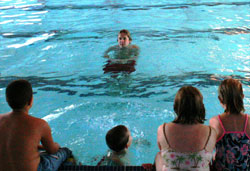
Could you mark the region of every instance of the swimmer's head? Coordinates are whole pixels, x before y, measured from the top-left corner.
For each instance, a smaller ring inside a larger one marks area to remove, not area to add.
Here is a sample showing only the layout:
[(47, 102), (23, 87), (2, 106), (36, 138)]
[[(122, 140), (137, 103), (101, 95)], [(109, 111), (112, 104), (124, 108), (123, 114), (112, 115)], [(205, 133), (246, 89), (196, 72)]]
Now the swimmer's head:
[(238, 80), (234, 79), (225, 79), (220, 85), (218, 91), (219, 95), (218, 97), (221, 103), (225, 109), (225, 112), (228, 112), (234, 114), (240, 114), (240, 113), (245, 111), (243, 101), (244, 96), (242, 88), (242, 84)]
[(126, 127), (123, 125), (119, 125), (109, 130), (106, 135), (106, 142), (109, 148), (114, 151), (116, 152), (120, 152), (120, 151), (124, 150), (130, 146), (132, 142), (132, 137), (130, 132), (127, 127)]
[(24, 80), (15, 80), (8, 85), (6, 89), (6, 99), (9, 105), (13, 110), (18, 109), (22, 109), (27, 105), (32, 105), (32, 101), (33, 93), (31, 84), (28, 81)]
[(120, 47), (125, 47), (129, 45), (131, 43), (132, 39), (130, 35), (130, 32), (127, 30), (123, 29), (122, 31), (121, 29), (118, 35), (118, 41), (117, 39), (119, 46)]
[(205, 119), (205, 108), (203, 102), (203, 97), (199, 90), (197, 88), (190, 86), (186, 86), (179, 89), (179, 90), (176, 95), (174, 103), (174, 110), (177, 115), (176, 120), (175, 118), (174, 123), (187, 124), (191, 124), (204, 123)]

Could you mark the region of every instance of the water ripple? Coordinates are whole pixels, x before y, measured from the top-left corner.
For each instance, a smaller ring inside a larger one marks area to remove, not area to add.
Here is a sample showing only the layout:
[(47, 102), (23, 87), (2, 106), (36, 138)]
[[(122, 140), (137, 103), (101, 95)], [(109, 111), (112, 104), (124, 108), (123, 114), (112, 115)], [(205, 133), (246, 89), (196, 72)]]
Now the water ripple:
[[(183, 86), (189, 85), (197, 87), (202, 87), (206, 88), (212, 86), (218, 86), (223, 79), (230, 77), (241, 80), (242, 83), (247, 86), (250, 86), (249, 76), (241, 77), (243, 76), (235, 75), (227, 76), (210, 74), (200, 71), (198, 72), (186, 72), (181, 75), (177, 75), (171, 76), (163, 75), (152, 77), (141, 77), (139, 76), (133, 79), (132, 84), (129, 83), (126, 79), (118, 81), (117, 79), (110, 78), (106, 77), (94, 76), (81, 76), (77, 78), (72, 78), (65, 80), (68, 76), (56, 77), (39, 77), (35, 76), (23, 77), (10, 76), (6, 77), (0, 77), (0, 89), (5, 88), (10, 81), (18, 79), (24, 79), (29, 80), (34, 88), (39, 91), (55, 92), (62, 93), (66, 93), (70, 96), (78, 95), (80, 97), (103, 96), (135, 97), (142, 98), (148, 98), (154, 96), (169, 94), (167, 90), (175, 88), (179, 88)], [(73, 84), (76, 82), (81, 82), (81, 84)], [(80, 91), (84, 89), (84, 93)], [(250, 73), (250, 72), (244, 71), (246, 73)], [(63, 80), (59, 79), (63, 77)]]
[[(238, 27), (234, 28), (223, 28), (205, 29), (201, 30), (197, 29), (188, 29), (184, 30), (170, 29), (165, 29), (165, 31), (152, 30), (144, 31), (134, 31), (134, 34), (151, 38), (157, 38), (161, 40), (167, 40), (171, 38), (181, 38), (181, 39), (195, 36), (195, 38), (203, 38), (202, 33), (214, 33), (231, 35), (236, 34), (249, 34), (250, 32), (250, 28), (246, 27)], [(47, 32), (43, 31), (35, 32), (10, 32), (12, 33), (6, 32), (0, 32), (0, 35), (5, 38), (15, 38), (22, 37), (26, 38), (31, 37), (36, 37), (36, 36), (48, 34), (53, 36), (54, 37), (50, 36), (50, 41), (54, 39), (55, 40), (65, 40), (86, 39), (88, 40), (93, 39), (103, 39), (103, 36), (81, 36), (82, 31), (57, 30), (52, 30)], [(219, 37), (212, 35), (209, 37), (206, 36), (205, 38), (210, 38), (215, 40), (219, 40)], [(79, 36), (74, 36), (65, 38), (66, 35), (77, 34), (78, 32)], [(9, 21), (5, 23), (12, 22), (13, 22), (13, 20), (7, 20)], [(114, 31), (113, 35), (114, 35), (118, 32)], [(201, 33), (200, 35), (197, 34)]]
[(19, 5), (8, 6), (4, 6), (0, 7), (1, 10), (17, 9), (22, 8), (28, 10), (55, 10), (74, 9), (80, 10), (99, 9), (116, 9), (135, 10), (148, 10), (152, 8), (169, 9), (186, 8), (190, 7), (203, 6), (222, 6), (220, 5), (229, 6), (239, 6), (250, 5), (250, 2), (246, 2), (242, 1), (243, 2), (223, 2), (219, 3), (215, 2), (193, 3), (172, 4), (152, 5), (126, 5), (122, 4), (108, 5), (81, 5), (69, 4), (63, 5), (65, 4), (59, 5), (46, 5), (42, 3), (35, 4), (29, 5), (23, 5), (17, 6)]

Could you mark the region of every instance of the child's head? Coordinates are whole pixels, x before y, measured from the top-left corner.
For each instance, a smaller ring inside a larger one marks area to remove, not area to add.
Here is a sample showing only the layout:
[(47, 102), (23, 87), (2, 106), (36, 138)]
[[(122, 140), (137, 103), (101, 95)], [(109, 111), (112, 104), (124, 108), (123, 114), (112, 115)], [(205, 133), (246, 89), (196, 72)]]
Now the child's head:
[(9, 105), (13, 110), (18, 109), (22, 109), (26, 106), (24, 105), (30, 105), (32, 102), (33, 93), (31, 84), (28, 81), (24, 80), (15, 80), (8, 85), (6, 89), (6, 99)]
[(106, 135), (106, 142), (109, 148), (114, 151), (117, 152), (119, 152), (127, 148), (131, 145), (132, 141), (132, 138), (130, 132), (127, 127), (126, 127), (123, 125), (119, 125), (109, 130)]
[(224, 105), (225, 109), (225, 112), (228, 112), (234, 114), (238, 114), (245, 111), (243, 101), (244, 96), (242, 88), (242, 84), (237, 80), (233, 79), (227, 79), (223, 81), (222, 82), (219, 87), (218, 91), (219, 95), (218, 97), (222, 105)]
[(127, 30), (123, 29), (122, 31), (121, 29), (118, 35), (118, 43), (120, 47), (125, 47), (129, 45), (131, 43), (132, 39), (130, 35), (130, 32)]
[(199, 90), (197, 88), (190, 86), (187, 86), (180, 88), (176, 95), (174, 103), (174, 110), (177, 115), (177, 117), (174, 121), (174, 123), (187, 124), (193, 124), (200, 123), (204, 123), (205, 119), (205, 108), (203, 102), (203, 97)]

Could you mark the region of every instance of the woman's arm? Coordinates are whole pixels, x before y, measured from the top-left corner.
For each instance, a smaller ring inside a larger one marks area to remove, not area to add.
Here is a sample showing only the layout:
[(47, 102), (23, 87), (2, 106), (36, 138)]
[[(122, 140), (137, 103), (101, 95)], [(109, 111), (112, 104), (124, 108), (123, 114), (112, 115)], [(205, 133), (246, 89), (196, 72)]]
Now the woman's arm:
[(220, 127), (220, 123), (218, 119), (218, 116), (216, 116), (212, 117), (209, 121), (209, 125), (213, 128), (214, 128), (215, 132), (216, 132), (217, 138), (218, 139), (222, 134)]
[(163, 126), (161, 124), (158, 128), (157, 135), (157, 144), (160, 150), (161, 150), (161, 146), (160, 142), (162, 135), (163, 130), (162, 129)]

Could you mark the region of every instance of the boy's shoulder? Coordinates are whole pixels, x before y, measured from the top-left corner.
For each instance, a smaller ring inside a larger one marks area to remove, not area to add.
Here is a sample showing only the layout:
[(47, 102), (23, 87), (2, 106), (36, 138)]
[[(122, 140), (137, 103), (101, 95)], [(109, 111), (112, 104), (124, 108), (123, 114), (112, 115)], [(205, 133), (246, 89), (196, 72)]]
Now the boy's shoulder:
[(0, 115), (0, 122), (4, 122), (2, 121), (6, 120), (6, 117), (7, 119), (10, 114), (11, 113), (3, 113), (1, 114)]
[(112, 153), (113, 154), (107, 154), (109, 155), (105, 156), (105, 158), (102, 164), (102, 165), (115, 166), (120, 166), (124, 165), (124, 164), (121, 159), (121, 156), (117, 155)]
[(140, 48), (136, 45), (130, 45), (130, 48), (134, 49), (138, 49)]
[(24, 124), (31, 129), (31, 128), (34, 129), (38, 129), (42, 128), (47, 127), (48, 123), (44, 120), (30, 115), (25, 115), (22, 117), (20, 117), (16, 120), (15, 121), (16, 125), (17, 124), (21, 123), (20, 124), (26, 123)]
[(26, 128), (31, 129), (38, 129), (42, 128), (47, 127), (48, 123), (44, 120), (39, 118), (37, 118), (33, 116), (25, 114), (26, 115), (19, 115), (15, 113), (11, 112), (10, 113), (0, 114), (0, 121), (4, 126), (4, 124), (13, 123), (21, 128), (25, 125)]
[(108, 50), (115, 50), (120, 49), (119, 45), (114, 45), (110, 47), (109, 46)]
[(0, 119), (10, 114), (8, 113), (1, 113), (0, 115)]
[(27, 115), (27, 120), (35, 124), (37, 124), (37, 126), (45, 125), (48, 123), (46, 121), (40, 118), (35, 117), (30, 115)]

